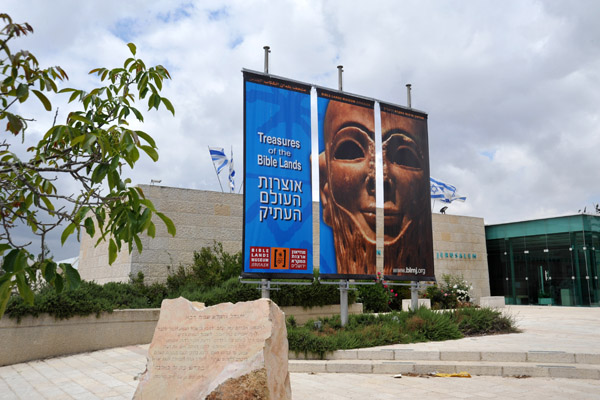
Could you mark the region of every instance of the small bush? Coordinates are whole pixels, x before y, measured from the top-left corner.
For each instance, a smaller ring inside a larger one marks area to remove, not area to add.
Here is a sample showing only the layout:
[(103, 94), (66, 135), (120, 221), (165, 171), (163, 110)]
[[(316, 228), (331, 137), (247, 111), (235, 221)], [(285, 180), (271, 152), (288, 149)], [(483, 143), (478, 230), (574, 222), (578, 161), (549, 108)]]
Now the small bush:
[(433, 286), (429, 286), (426, 290), (425, 297), (431, 299), (431, 307), (434, 309), (453, 309), (462, 307), (471, 306), (470, 301), (470, 290), (472, 290), (472, 285), (467, 282), (462, 276), (458, 276), (447, 274), (442, 275), (442, 282)]
[(388, 312), (394, 310), (400, 311), (402, 308), (402, 299), (410, 298), (410, 289), (406, 286), (394, 285), (384, 280), (380, 272), (378, 272), (375, 281), (373, 285), (358, 285), (359, 301), (363, 303), (364, 309), (371, 312)]
[(383, 284), (378, 282), (372, 285), (358, 285), (359, 302), (362, 302), (364, 310), (370, 312), (387, 312), (391, 311), (389, 295), (387, 289), (383, 287)]
[(161, 300), (167, 296), (167, 290), (164, 285), (156, 284), (146, 286), (143, 281), (143, 274), (139, 273), (137, 277), (132, 279), (130, 283), (112, 282), (101, 285), (91, 282), (83, 281), (77, 289), (68, 290), (58, 293), (49, 286), (41, 288), (34, 296), (34, 305), (28, 305), (18, 295), (10, 298), (6, 313), (11, 318), (15, 318), (19, 321), (26, 315), (38, 316), (43, 313), (47, 313), (59, 319), (66, 319), (76, 316), (84, 316), (92, 314), (99, 315), (102, 311), (111, 312), (115, 309), (132, 309), (160, 307)]
[(432, 309), (453, 309), (458, 308), (458, 301), (456, 297), (453, 293), (438, 286), (435, 285), (427, 287), (425, 297), (431, 299), (431, 305)]
[(422, 307), (414, 312), (413, 318), (421, 318), (424, 322), (421, 327), (413, 331), (416, 338), (421, 339), (421, 341), (439, 341), (453, 339), (458, 339), (463, 337), (456, 323), (445, 313), (435, 312), (426, 308)]
[(221, 285), (212, 288), (200, 287), (193, 288), (188, 285), (182, 292), (172, 297), (181, 296), (191, 301), (203, 302), (206, 306), (210, 306), (221, 303), (229, 302), (234, 303), (242, 301), (250, 301), (260, 298), (260, 291), (251, 285), (243, 284), (236, 278), (231, 278)]
[[(315, 307), (340, 303), (340, 293), (337, 285), (323, 284), (318, 279), (314, 279), (310, 285), (282, 285), (276, 290), (270, 292), (270, 298), (279, 306), (290, 306)], [(348, 303), (353, 304), (356, 300), (356, 294), (353, 290), (348, 292)], [(272, 281), (272, 284), (277, 284), (277, 281)]]
[(459, 328), (464, 335), (469, 336), (489, 334), (508, 333), (518, 332), (514, 319), (510, 316), (508, 316), (497, 310), (486, 308), (462, 308), (455, 311), (451, 314), (452, 319), (457, 323)]
[(234, 277), (238, 277), (242, 271), (242, 253), (230, 254), (224, 251), (222, 244), (215, 241), (212, 247), (204, 247), (198, 252), (194, 252), (194, 257), (193, 264), (188, 266), (180, 266), (171, 274), (167, 277), (167, 287), (171, 293), (180, 291), (189, 290), (195, 287), (215, 287)]
[(11, 297), (6, 310), (6, 314), (11, 318), (15, 318), (19, 321), (25, 316), (29, 315), (36, 316), (45, 313), (52, 315), (58, 319), (66, 319), (75, 316), (84, 316), (92, 314), (98, 315), (103, 311), (111, 311), (115, 308), (109, 299), (104, 296), (102, 286), (91, 282), (82, 282), (78, 288), (73, 290), (66, 290), (58, 294), (50, 287), (45, 287), (35, 294), (34, 301), (34, 305), (30, 306), (23, 301), (21, 297), (15, 296)]

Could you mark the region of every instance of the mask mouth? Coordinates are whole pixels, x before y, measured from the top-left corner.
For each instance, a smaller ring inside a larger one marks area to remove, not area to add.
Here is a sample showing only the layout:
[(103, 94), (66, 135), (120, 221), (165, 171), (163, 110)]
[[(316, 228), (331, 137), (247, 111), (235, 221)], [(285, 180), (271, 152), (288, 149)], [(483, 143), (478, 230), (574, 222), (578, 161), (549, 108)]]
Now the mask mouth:
[(384, 214), (385, 216), (392, 215), (399, 215), (401, 214), (401, 210), (397, 205), (392, 202), (387, 201), (384, 205)]
[(363, 209), (360, 211), (367, 224), (373, 233), (377, 232), (376, 231), (376, 208), (374, 207), (369, 207), (365, 209)]
[(334, 204), (331, 206), (336, 207), (348, 217), (352, 221), (352, 225), (347, 228), (351, 230), (359, 230), (366, 241), (372, 244), (376, 244), (376, 209), (374, 205), (368, 207), (363, 210), (359, 210), (360, 215), (363, 217), (370, 231), (371, 232), (366, 232), (361, 228), (365, 224), (361, 224), (356, 215), (353, 214), (334, 200)]
[(389, 202), (384, 205), (384, 224), (386, 236), (390, 230), (395, 232), (395, 234), (389, 233), (389, 235), (395, 236), (401, 229), (402, 221), (403, 223), (404, 214), (396, 204)]

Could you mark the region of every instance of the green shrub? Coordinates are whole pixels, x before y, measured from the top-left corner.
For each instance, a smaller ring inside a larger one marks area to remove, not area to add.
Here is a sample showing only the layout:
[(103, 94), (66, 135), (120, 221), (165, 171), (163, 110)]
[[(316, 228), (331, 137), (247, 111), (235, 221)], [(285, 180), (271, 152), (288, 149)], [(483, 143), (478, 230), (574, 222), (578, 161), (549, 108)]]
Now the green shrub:
[(373, 285), (357, 285), (359, 294), (359, 302), (362, 302), (365, 311), (374, 312), (387, 312), (395, 310), (400, 312), (402, 309), (402, 299), (410, 298), (410, 290), (408, 286), (393, 285), (389, 282), (383, 281), (379, 272)]
[(112, 282), (101, 285), (91, 282), (83, 281), (77, 289), (65, 290), (58, 295), (52, 287), (43, 287), (35, 294), (33, 307), (28, 305), (18, 296), (11, 297), (6, 313), (11, 318), (16, 318), (19, 322), (23, 316), (30, 315), (37, 316), (43, 313), (47, 313), (59, 319), (65, 319), (75, 316), (84, 316), (92, 314), (98, 315), (104, 311), (110, 312), (115, 309), (125, 309), (154, 308), (159, 307), (162, 300), (168, 294), (165, 285), (155, 284), (147, 286), (143, 283), (143, 274), (139, 273), (137, 277), (129, 283)]
[(442, 282), (433, 286), (429, 286), (426, 290), (425, 297), (431, 299), (431, 307), (434, 309), (453, 309), (461, 307), (470, 306), (470, 290), (472, 290), (472, 285), (460, 276), (448, 274), (444, 274), (442, 277)]
[(232, 278), (237, 277), (242, 273), (242, 253), (230, 254), (224, 251), (222, 244), (215, 241), (212, 247), (204, 247), (198, 252), (194, 252), (194, 257), (193, 264), (189, 266), (180, 266), (171, 274), (167, 277), (167, 287), (170, 293), (174, 293), (180, 291), (189, 290), (195, 287), (215, 287)]
[(508, 316), (497, 310), (486, 308), (462, 308), (454, 311), (450, 314), (453, 320), (457, 323), (459, 328), (463, 334), (468, 336), (489, 334), (508, 333), (518, 332), (514, 319), (510, 316)]
[(382, 286), (384, 285), (378, 282), (372, 285), (358, 285), (357, 287), (359, 295), (358, 298), (363, 305), (364, 310), (368, 312), (387, 312), (391, 311), (389, 303), (390, 302), (388, 290)]
[(455, 295), (451, 292), (440, 287), (436, 285), (427, 287), (425, 297), (431, 299), (431, 305), (432, 309), (454, 309), (458, 307), (458, 301)]
[(210, 288), (202, 287), (192, 288), (188, 284), (182, 292), (172, 296), (175, 297), (181, 296), (191, 301), (197, 301), (205, 303), (206, 307), (221, 303), (228, 302), (234, 303), (242, 301), (250, 301), (260, 298), (260, 291), (254, 286), (241, 283), (237, 278), (231, 278), (221, 285)]
[(19, 296), (14, 296), (10, 299), (5, 313), (11, 318), (16, 318), (19, 322), (22, 317), (29, 315), (36, 316), (43, 313), (47, 313), (59, 319), (64, 319), (76, 316), (84, 316), (92, 314), (98, 315), (103, 311), (111, 311), (115, 308), (109, 299), (103, 296), (103, 287), (92, 282), (88, 282), (82, 281), (81, 285), (77, 289), (71, 290), (66, 290), (57, 294), (53, 288), (49, 287), (42, 288), (35, 296), (33, 306), (27, 305)]
[(463, 336), (459, 329), (457, 324), (453, 321), (451, 317), (445, 313), (436, 312), (423, 307), (422, 307), (411, 313), (413, 320), (422, 320), (423, 322), (415, 325), (413, 331), (416, 336), (423, 341), (438, 341), (463, 338)]
[[(293, 306), (312, 307), (336, 304), (340, 304), (340, 294), (338, 285), (323, 284), (318, 279), (314, 279), (310, 285), (280, 285), (278, 290), (270, 291), (270, 298), (279, 306)], [(353, 291), (348, 291), (348, 303), (353, 304), (356, 300), (356, 293)], [(278, 281), (272, 281), (272, 284), (277, 284)]]
[[(166, 286), (169, 293), (175, 293), (180, 291), (193, 279), (192, 275), (187, 271), (190, 269), (181, 265), (172, 272), (172, 267), (168, 267), (169, 271), (167, 278)], [(198, 286), (197, 282), (195, 286)]]

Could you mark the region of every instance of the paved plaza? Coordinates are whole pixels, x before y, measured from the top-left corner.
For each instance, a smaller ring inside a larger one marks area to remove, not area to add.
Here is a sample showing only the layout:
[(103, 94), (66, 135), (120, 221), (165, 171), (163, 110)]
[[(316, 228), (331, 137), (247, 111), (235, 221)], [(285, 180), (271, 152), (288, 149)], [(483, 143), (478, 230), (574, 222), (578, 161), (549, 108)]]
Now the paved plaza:
[[(291, 385), (294, 399), (324, 399), (328, 400), (347, 399), (466, 399), (600, 399), (600, 379), (578, 379), (529, 377), (523, 378), (493, 376), (474, 376), (470, 378), (446, 378), (422, 376), (406, 376), (395, 378), (389, 374), (307, 373), (291, 373)], [(145, 368), (148, 345), (138, 345), (0, 367), (0, 399), (131, 399), (137, 385), (137, 377)], [(585, 354), (590, 357), (600, 357), (600, 308), (510, 306), (503, 310), (515, 317), (523, 333), (469, 338), (452, 341), (386, 346), (379, 349), (451, 352), (558, 352)]]

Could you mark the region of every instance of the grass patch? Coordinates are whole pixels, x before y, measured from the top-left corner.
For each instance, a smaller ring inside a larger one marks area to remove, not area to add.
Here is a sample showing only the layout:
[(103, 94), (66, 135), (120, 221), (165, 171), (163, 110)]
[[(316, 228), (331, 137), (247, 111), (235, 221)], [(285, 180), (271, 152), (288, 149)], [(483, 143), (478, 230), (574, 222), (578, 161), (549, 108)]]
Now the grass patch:
[(340, 350), (372, 347), (385, 345), (450, 340), (472, 335), (517, 332), (513, 319), (504, 315), (499, 311), (488, 309), (464, 308), (451, 313), (436, 312), (425, 308), (421, 308), (416, 311), (404, 312), (395, 312), (379, 315), (372, 314), (350, 315), (347, 326), (343, 327), (339, 316), (308, 321), (304, 326), (298, 326), (293, 319), (288, 319), (287, 325), (289, 349), (297, 354), (317, 354), (323, 359), (326, 353)]

